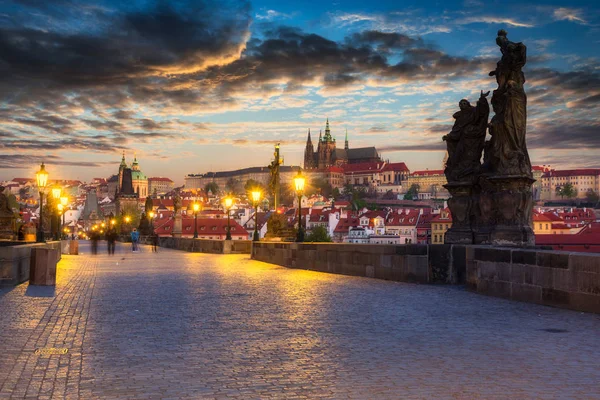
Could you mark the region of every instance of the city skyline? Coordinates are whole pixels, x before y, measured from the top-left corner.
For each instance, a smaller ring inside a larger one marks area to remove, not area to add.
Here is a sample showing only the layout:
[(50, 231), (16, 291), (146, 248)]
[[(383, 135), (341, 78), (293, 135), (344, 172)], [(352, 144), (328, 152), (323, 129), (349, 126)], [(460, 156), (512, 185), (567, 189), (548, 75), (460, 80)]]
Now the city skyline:
[(181, 185), (184, 175), (269, 164), (275, 143), (280, 142), (286, 165), (301, 165), (308, 128), (316, 137), (329, 117), (333, 137), (342, 142), (347, 128), (351, 147), (376, 146), (385, 160), (405, 162), (411, 170), (440, 168), (446, 148), (440, 137), (450, 131), (461, 97), (475, 103), (480, 91), (494, 90), (495, 80), (487, 75), (501, 56), (494, 40), (498, 29), (506, 29), (511, 40), (527, 44), (528, 144), (533, 164), (561, 167), (597, 167), (600, 90), (599, 32), (600, 10), (592, 1), (534, 3), (503, 2), (501, 8), (474, 0), (445, 2), (444, 7), (414, 2), (403, 7), (387, 1), (366, 5), (361, 2), (327, 2), (309, 6), (299, 2), (283, 4), (265, 0), (248, 2), (161, 2), (139, 1), (126, 5), (111, 1), (93, 2), (9, 2), (2, 6), (0, 24), (2, 108), (0, 180), (33, 175), (43, 160), (55, 179), (88, 179), (112, 175), (124, 149), (130, 163), (135, 152), (146, 176), (167, 176)]

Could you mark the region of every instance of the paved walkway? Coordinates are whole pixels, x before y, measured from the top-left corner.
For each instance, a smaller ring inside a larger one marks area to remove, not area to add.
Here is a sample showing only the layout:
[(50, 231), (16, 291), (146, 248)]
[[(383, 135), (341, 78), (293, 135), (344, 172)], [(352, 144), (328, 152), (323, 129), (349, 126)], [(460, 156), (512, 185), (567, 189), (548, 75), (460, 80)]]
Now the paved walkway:
[[(65, 256), (59, 265), (57, 289), (21, 285), (13, 289), (0, 289), (0, 398), (77, 398), (154, 399), (180, 398), (195, 399), (230, 398), (441, 399), (583, 399), (600, 398), (600, 316), (480, 296), (454, 287), (415, 285), (289, 269), (250, 260), (248, 256), (194, 254), (162, 249), (155, 255), (146, 247), (134, 255), (121, 246), (115, 256)], [(36, 354), (36, 348), (68, 349), (67, 354)]]

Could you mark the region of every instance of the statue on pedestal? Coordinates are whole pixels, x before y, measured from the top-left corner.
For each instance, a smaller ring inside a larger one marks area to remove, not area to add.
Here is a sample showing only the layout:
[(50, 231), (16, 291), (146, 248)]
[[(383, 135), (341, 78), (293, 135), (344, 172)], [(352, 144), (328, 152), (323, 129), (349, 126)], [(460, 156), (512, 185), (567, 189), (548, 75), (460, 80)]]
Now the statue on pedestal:
[(5, 186), (0, 186), (0, 239), (13, 239), (15, 232), (15, 225), (16, 219), (15, 215), (13, 211), (10, 207), (8, 197), (4, 193)]

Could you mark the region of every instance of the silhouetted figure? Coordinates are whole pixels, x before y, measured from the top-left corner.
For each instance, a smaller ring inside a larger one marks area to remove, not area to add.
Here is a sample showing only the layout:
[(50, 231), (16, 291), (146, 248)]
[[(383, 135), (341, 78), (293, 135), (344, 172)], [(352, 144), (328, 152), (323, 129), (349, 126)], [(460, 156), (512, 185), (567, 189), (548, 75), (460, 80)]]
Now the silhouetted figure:
[(25, 225), (21, 225), (21, 226), (18, 231), (18, 238), (16, 238), (20, 241), (24, 241), (25, 239)]
[(152, 250), (153, 252), (157, 252), (158, 240), (158, 236), (155, 231), (151, 234)]
[(96, 231), (92, 231), (91, 236), (90, 234), (91, 246), (92, 244), (91, 248), (92, 254), (95, 255), (97, 254), (98, 246), (99, 235)]
[(114, 255), (115, 251), (115, 247), (116, 243), (117, 235), (116, 231), (114, 229), (110, 229), (107, 233), (106, 235), (107, 243), (108, 254), (110, 255)]

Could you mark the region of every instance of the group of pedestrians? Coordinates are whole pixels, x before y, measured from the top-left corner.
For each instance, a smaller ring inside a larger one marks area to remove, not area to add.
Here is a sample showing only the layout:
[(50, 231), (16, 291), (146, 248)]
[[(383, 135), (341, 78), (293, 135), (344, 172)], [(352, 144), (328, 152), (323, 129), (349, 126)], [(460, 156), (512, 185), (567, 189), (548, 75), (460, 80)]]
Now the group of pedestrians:
[[(115, 255), (116, 242), (119, 235), (115, 229), (110, 229), (105, 233), (105, 238), (107, 242), (107, 250), (109, 255)], [(92, 231), (90, 235), (89, 235), (91, 243), (91, 250), (92, 254), (96, 255), (98, 251), (98, 242), (101, 238), (101, 234), (96, 231)], [(132, 244), (132, 252), (139, 252), (139, 248), (140, 236), (139, 232), (134, 228), (130, 235), (131, 240)], [(158, 236), (154, 231), (150, 236), (152, 247), (152, 252), (157, 252)]]

